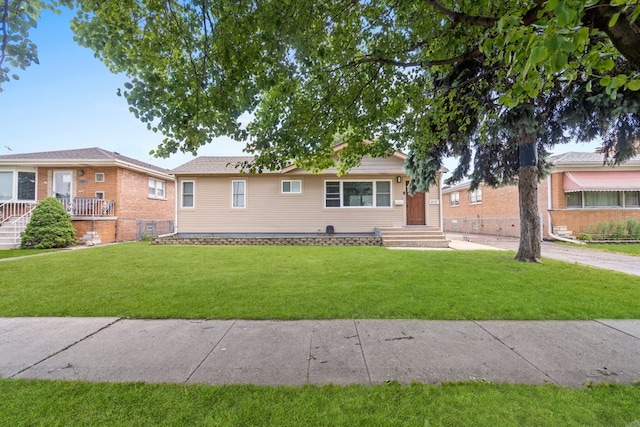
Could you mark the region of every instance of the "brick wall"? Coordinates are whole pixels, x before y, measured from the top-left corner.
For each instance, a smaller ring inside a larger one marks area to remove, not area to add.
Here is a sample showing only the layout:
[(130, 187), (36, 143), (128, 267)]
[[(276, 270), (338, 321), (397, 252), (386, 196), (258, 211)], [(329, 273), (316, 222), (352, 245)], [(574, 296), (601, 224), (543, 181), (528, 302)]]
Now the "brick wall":
[(87, 232), (97, 232), (102, 243), (116, 242), (116, 219), (96, 219), (95, 221), (83, 220), (76, 220), (72, 221), (73, 225), (77, 232), (77, 239), (80, 240), (85, 236)]
[[(96, 192), (103, 192), (105, 200), (115, 200), (114, 214), (119, 220), (74, 220), (73, 223), (79, 239), (89, 231), (97, 231), (103, 243), (119, 241), (132, 240), (137, 239), (137, 220), (141, 219), (150, 220), (174, 220), (175, 183), (171, 180), (165, 179), (165, 199), (156, 199), (148, 197), (148, 181), (149, 177), (146, 173), (120, 168), (115, 166), (97, 167), (84, 167), (38, 168), (37, 199), (40, 200), (53, 195), (53, 170), (70, 170), (73, 174), (72, 193), (75, 198), (96, 198)], [(96, 173), (104, 173), (104, 182), (96, 182)]]
[[(482, 234), (495, 234), (499, 231), (509, 236), (519, 236), (520, 232), (519, 211), (519, 197), (517, 184), (496, 188), (482, 186), (482, 203), (470, 203), (469, 188), (465, 188), (446, 190), (442, 197), (444, 225), (445, 231), (462, 231), (465, 221), (468, 227), (467, 232), (476, 232)], [(544, 232), (546, 236), (548, 227), (546, 214), (547, 206), (547, 180), (544, 179), (538, 183), (538, 207), (542, 219)], [(451, 192), (459, 192), (459, 206), (450, 206), (450, 196)], [(453, 219), (457, 221), (459, 230), (455, 230), (452, 224)]]
[(577, 237), (579, 233), (583, 232), (588, 230), (590, 226), (594, 226), (602, 222), (617, 222), (629, 219), (635, 219), (640, 221), (640, 209), (569, 209), (565, 210), (551, 210), (551, 214), (554, 226), (566, 226), (568, 230), (573, 232), (573, 235)]

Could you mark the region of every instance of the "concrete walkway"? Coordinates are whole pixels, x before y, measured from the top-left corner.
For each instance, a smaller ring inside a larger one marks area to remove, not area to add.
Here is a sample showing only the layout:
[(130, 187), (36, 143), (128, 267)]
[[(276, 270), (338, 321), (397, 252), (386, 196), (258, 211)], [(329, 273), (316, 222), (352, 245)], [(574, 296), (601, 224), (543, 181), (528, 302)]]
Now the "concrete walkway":
[[(541, 248), (543, 258), (549, 258), (577, 264), (612, 270), (634, 275), (640, 276), (640, 257), (636, 256), (601, 251), (579, 246), (563, 245), (544, 241)], [(515, 238), (504, 238), (500, 241), (494, 236), (473, 234), (468, 236), (468, 240), (463, 240), (464, 236), (459, 233), (447, 233), (446, 237), (451, 240), (450, 247), (457, 250), (498, 249), (518, 251), (519, 240)]]
[(435, 383), (472, 380), (505, 383), (556, 384), (573, 387), (600, 382), (634, 383), (640, 380), (640, 320), (556, 321), (432, 321), (398, 320), (257, 321), (237, 320), (138, 320), (111, 318), (0, 318), (0, 376), (7, 378), (30, 378), (122, 382), (136, 381), (182, 383), (291, 385), (314, 384), (378, 384), (386, 381)]

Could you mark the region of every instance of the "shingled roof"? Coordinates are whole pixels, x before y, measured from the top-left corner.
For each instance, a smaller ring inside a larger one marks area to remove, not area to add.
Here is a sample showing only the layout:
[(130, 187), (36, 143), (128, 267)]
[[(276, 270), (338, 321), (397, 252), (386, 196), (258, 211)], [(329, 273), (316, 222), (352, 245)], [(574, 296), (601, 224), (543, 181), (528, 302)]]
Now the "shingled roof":
[(255, 158), (252, 156), (203, 156), (192, 160), (176, 168), (171, 170), (171, 173), (176, 175), (183, 174), (239, 174), (243, 171), (241, 168), (236, 166), (245, 162), (250, 162)]
[(52, 165), (58, 162), (62, 164), (68, 164), (73, 163), (79, 165), (83, 163), (96, 164), (106, 164), (113, 163), (125, 167), (132, 167), (136, 169), (144, 169), (165, 175), (169, 175), (169, 170), (119, 154), (119, 153), (106, 150), (96, 147), (89, 148), (30, 153), (3, 155), (0, 155), (0, 164), (32, 163), (36, 164), (43, 163)]
[[(604, 153), (592, 152), (570, 152), (552, 156), (549, 157), (549, 162), (555, 165), (603, 165), (605, 157)], [(636, 156), (622, 163), (625, 164), (640, 164), (640, 156)]]

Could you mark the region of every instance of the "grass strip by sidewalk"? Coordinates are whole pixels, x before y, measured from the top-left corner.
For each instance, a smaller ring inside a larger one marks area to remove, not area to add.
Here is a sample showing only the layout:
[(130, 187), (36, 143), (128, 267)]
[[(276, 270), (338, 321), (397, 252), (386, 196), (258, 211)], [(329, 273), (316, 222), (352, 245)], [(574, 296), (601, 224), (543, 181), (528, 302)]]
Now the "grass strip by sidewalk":
[(18, 426), (48, 425), (83, 426), (176, 426), (180, 425), (221, 426), (458, 426), (624, 426), (640, 420), (640, 386), (601, 385), (584, 389), (571, 389), (548, 385), (542, 386), (469, 383), (403, 386), (395, 383), (375, 386), (315, 386), (293, 387), (225, 386), (126, 383), (120, 384), (26, 380), (0, 380), (0, 418), (5, 425)]
[(640, 289), (638, 277), (546, 259), (542, 265), (514, 262), (512, 252), (488, 251), (393, 251), (380, 247), (155, 246), (146, 243), (131, 243), (55, 253), (46, 256), (9, 260), (0, 264), (0, 316), (107, 316), (143, 318), (332, 319), (344, 318), (473, 319), (549, 319), (640, 318)]
[(609, 252), (640, 256), (640, 244), (636, 243), (623, 243), (617, 244), (595, 243), (590, 243), (586, 245), (580, 245), (581, 248), (594, 249)]
[(9, 250), (0, 250), (0, 259), (20, 257), (42, 254), (55, 251), (57, 250), (53, 249), (44, 249), (40, 250), (26, 249), (11, 249)]

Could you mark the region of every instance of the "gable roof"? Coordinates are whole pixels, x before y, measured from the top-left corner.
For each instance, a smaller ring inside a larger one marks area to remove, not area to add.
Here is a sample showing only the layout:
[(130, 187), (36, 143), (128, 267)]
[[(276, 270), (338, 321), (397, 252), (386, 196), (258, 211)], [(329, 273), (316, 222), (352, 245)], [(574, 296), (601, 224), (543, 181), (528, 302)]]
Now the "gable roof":
[[(593, 152), (570, 152), (552, 156), (549, 157), (549, 162), (555, 165), (594, 165), (601, 166), (604, 164), (605, 156), (603, 153)], [(640, 165), (640, 155), (636, 155), (622, 164), (636, 164)]]
[(175, 175), (182, 174), (240, 174), (243, 170), (240, 168), (236, 168), (235, 165), (245, 162), (250, 162), (255, 158), (252, 156), (201, 156), (171, 170), (171, 173)]
[(29, 165), (46, 166), (67, 165), (71, 166), (94, 165), (98, 166), (103, 165), (114, 165), (153, 174), (169, 177), (169, 170), (119, 154), (119, 153), (106, 150), (96, 147), (88, 148), (18, 154), (0, 155), (0, 164), (7, 165)]

